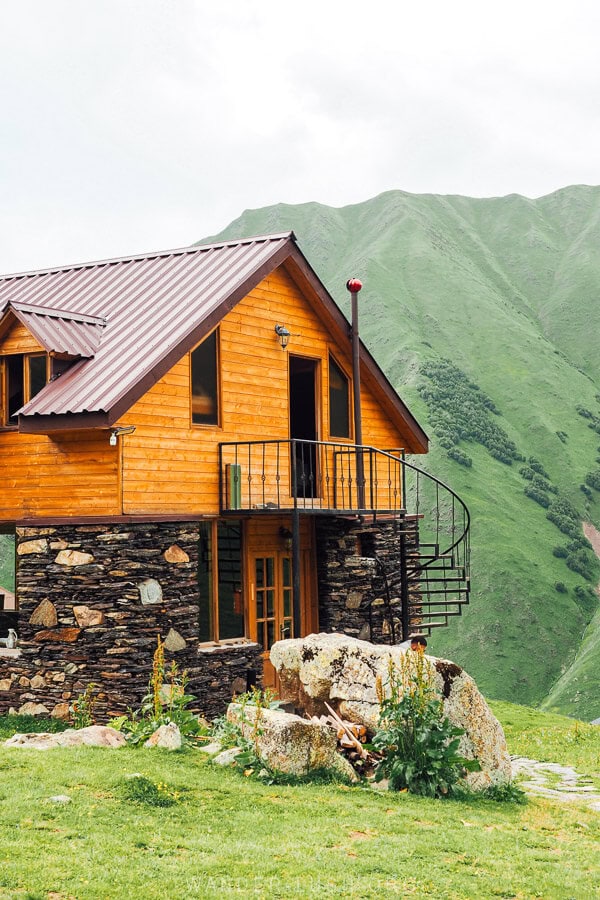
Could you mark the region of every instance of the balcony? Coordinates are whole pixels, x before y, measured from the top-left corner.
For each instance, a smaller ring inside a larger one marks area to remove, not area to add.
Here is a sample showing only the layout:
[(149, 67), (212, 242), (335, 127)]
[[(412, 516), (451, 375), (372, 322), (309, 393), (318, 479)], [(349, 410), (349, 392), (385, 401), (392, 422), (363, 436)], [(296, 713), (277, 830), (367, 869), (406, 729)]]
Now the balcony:
[(401, 451), (391, 452), (344, 443), (292, 440), (226, 443), (220, 444), (220, 504), (222, 513), (254, 513), (297, 510), (313, 514), (362, 515), (373, 514), (403, 514), (404, 470)]

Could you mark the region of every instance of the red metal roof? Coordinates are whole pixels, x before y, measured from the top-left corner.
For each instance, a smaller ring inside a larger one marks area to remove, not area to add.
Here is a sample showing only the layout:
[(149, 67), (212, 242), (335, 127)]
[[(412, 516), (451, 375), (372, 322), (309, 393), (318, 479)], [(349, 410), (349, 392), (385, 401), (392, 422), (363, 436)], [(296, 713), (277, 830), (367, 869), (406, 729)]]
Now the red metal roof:
[[(78, 363), (51, 383), (22, 409), (23, 417), (114, 411), (137, 383), (145, 382), (148, 387), (164, 374), (161, 361), (187, 342), (188, 338), (241, 287), (244, 294), (251, 289), (247, 284), (257, 272), (260, 281), (264, 264), (270, 265), (282, 247), (295, 240), (291, 232), (266, 237), (181, 249), (144, 256), (137, 256), (22, 274), (0, 278), (0, 310), (10, 304), (15, 309), (42, 308), (44, 316), (29, 312), (27, 326), (37, 327), (36, 337), (44, 347), (57, 340), (50, 340), (50, 330), (56, 331), (59, 320), (65, 328), (67, 314), (73, 326), (77, 316), (106, 321), (94, 357)], [(52, 319), (49, 312), (54, 309), (62, 311), (62, 320)], [(71, 330), (72, 350), (77, 342)], [(78, 338), (85, 323), (80, 320)], [(100, 330), (96, 323), (87, 327)], [(125, 410), (118, 410), (112, 421)]]
[[(20, 319), (47, 351), (81, 358), (57, 379), (49, 383), (19, 413), (19, 430), (26, 432), (43, 432), (68, 428), (109, 427), (213, 328), (245, 296), (269, 274), (283, 263), (317, 305), (333, 336), (342, 344), (349, 341), (348, 323), (298, 247), (293, 232), (282, 233), (0, 277), (0, 329), (9, 311)], [(366, 348), (361, 344), (361, 375), (378, 392), (392, 418), (411, 433), (410, 452), (427, 452), (428, 438)]]
[(38, 341), (48, 352), (63, 356), (88, 358), (94, 356), (98, 349), (106, 323), (105, 319), (37, 306), (33, 306), (16, 301), (10, 301), (8, 307)]

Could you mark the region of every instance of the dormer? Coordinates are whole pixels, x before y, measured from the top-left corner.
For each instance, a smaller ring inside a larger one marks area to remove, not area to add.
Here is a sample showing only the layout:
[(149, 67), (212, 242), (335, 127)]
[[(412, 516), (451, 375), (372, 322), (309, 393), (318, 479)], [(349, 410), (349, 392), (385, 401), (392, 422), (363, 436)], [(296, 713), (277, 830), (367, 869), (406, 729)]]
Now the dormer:
[(53, 381), (79, 360), (92, 358), (99, 346), (105, 324), (105, 319), (11, 301), (7, 305), (0, 319), (0, 427), (17, 427), (19, 412), (40, 393), (49, 381)]

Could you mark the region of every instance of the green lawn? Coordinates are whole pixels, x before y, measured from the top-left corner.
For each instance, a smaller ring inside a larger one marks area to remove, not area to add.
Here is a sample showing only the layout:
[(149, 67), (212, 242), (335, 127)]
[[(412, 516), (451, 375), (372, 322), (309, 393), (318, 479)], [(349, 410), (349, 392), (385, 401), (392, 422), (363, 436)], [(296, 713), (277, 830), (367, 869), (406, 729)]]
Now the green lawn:
[[(428, 800), (404, 794), (382, 794), (363, 787), (263, 785), (230, 770), (212, 768), (197, 749), (173, 754), (161, 751), (80, 749), (39, 752), (0, 748), (2, 837), (0, 857), (0, 898), (41, 898), (45, 900), (101, 898), (333, 897), (364, 898), (419, 896), (446, 898), (588, 898), (595, 895), (600, 864), (600, 814), (577, 805), (561, 806), (542, 799), (531, 799), (526, 805)], [(543, 755), (543, 745), (535, 743), (547, 729), (553, 760), (568, 761), (562, 753), (575, 722), (499, 703), (494, 709), (505, 720), (513, 752)], [(176, 802), (163, 809), (127, 799), (128, 774), (142, 773)], [(600, 756), (600, 728), (573, 743), (569, 761), (591, 771)], [(68, 805), (56, 804), (49, 799), (64, 793), (73, 799)], [(4, 737), (15, 725), (6, 719), (0, 720), (0, 732)]]

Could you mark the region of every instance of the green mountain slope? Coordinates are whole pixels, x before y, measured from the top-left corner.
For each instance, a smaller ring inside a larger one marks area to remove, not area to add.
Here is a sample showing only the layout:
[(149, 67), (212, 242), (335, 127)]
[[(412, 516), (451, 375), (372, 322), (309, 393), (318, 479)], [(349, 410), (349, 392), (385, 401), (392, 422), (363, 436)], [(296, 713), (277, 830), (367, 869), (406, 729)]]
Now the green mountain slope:
[[(600, 351), (600, 188), (576, 186), (533, 201), (516, 195), (484, 200), (453, 196), (412, 195), (394, 190), (360, 204), (336, 210), (314, 203), (248, 211), (216, 237), (236, 237), (293, 229), (304, 252), (345, 313), (350, 310), (345, 280), (355, 274), (365, 282), (360, 296), (362, 337), (433, 440), (426, 466), (454, 487), (469, 505), (473, 519), (473, 599), (462, 618), (433, 636), (432, 652), (458, 660), (474, 675), (487, 695), (528, 704), (540, 703), (551, 694), (553, 707), (589, 718), (600, 716), (600, 703), (584, 674), (593, 665), (600, 619), (594, 616), (596, 601), (588, 588), (598, 579), (598, 569), (588, 571), (588, 580), (564, 563), (589, 552), (549, 520), (543, 503), (570, 503), (583, 516), (600, 527), (600, 492), (589, 486), (579, 488), (600, 465), (600, 373), (597, 362)], [(455, 438), (459, 450), (473, 461), (469, 469), (448, 457), (436, 410), (418, 390), (431, 385), (422, 368), (446, 358), (486, 395), (497, 409), (492, 421), (517, 449), (511, 466), (497, 459), (470, 433)], [(540, 481), (527, 462), (533, 456), (543, 470), (541, 502), (525, 495), (524, 489), (536, 492), (519, 470)], [(580, 686), (576, 711), (571, 705), (570, 677)], [(564, 558), (552, 555), (557, 546)]]

